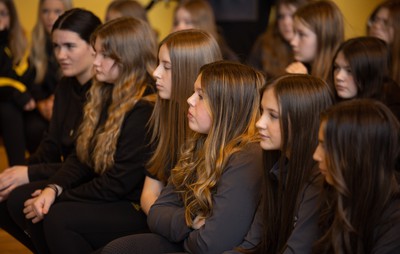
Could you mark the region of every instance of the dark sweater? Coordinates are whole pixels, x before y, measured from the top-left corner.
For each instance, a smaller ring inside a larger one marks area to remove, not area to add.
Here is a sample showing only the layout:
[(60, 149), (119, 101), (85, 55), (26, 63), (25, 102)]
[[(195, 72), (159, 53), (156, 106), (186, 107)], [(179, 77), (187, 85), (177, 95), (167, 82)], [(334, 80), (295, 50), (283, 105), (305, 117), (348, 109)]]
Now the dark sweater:
[(151, 208), (148, 217), (148, 224), (152, 232), (158, 233), (172, 242), (183, 242), (185, 250), (190, 253), (221, 253), (238, 245), (242, 242), (251, 225), (259, 200), (263, 174), (261, 149), (258, 143), (254, 143), (242, 150), (232, 155), (227, 164), (218, 182), (212, 195), (213, 210), (211, 216), (205, 220), (205, 225), (197, 230), (193, 230), (186, 225), (184, 216), (185, 210), (183, 202), (178, 193), (176, 193), (173, 186), (169, 184), (163, 189), (159, 197), (155, 203)]
[(31, 182), (34, 181), (48, 179), (56, 171), (61, 167), (61, 163), (74, 151), (76, 132), (82, 119), (83, 107), (87, 97), (87, 92), (91, 86), (91, 80), (82, 86), (75, 78), (63, 78), (60, 83), (56, 91), (52, 117), (49, 128), (38, 149), (29, 159), (28, 175)]
[(13, 57), (11, 52), (8, 46), (9, 32), (5, 30), (0, 32), (0, 101), (9, 101), (15, 103), (22, 109), (27, 102), (32, 98), (29, 92), (32, 83), (34, 79), (34, 71), (29, 67), (29, 63), (26, 57), (23, 59), (16, 65), (13, 64)]
[[(101, 175), (95, 173), (92, 167), (80, 161), (75, 153), (71, 154), (60, 169), (51, 178), (49, 182), (60, 185), (64, 190), (59, 199), (63, 201), (81, 201), (98, 203), (99, 202), (111, 202), (121, 200), (128, 200), (135, 203), (139, 203), (145, 175), (145, 164), (150, 156), (151, 150), (148, 145), (150, 141), (148, 133), (147, 124), (152, 112), (153, 104), (144, 100), (140, 100), (130, 111), (126, 113), (120, 132), (117, 143), (116, 151), (114, 155), (114, 165)], [(98, 128), (103, 128), (107, 115), (107, 107), (104, 107)]]

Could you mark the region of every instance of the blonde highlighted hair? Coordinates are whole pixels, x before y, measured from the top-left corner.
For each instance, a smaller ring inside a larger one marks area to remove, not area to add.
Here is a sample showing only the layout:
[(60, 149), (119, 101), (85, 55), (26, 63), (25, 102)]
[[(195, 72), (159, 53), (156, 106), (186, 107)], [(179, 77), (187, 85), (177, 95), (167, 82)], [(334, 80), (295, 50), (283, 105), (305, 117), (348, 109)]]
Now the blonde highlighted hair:
[(208, 135), (197, 133), (189, 140), (176, 166), (171, 173), (170, 181), (181, 196), (185, 207), (185, 218), (188, 226), (193, 225), (193, 218), (200, 216), (206, 218), (210, 216), (213, 209), (212, 196), (228, 161), (232, 154), (241, 150), (249, 143), (258, 142), (255, 125), (258, 115), (259, 96), (258, 91), (265, 81), (261, 73), (248, 66), (232, 62), (220, 61), (205, 65), (201, 69), (201, 87), (203, 91), (204, 99), (210, 110), (212, 124)]
[(222, 59), (221, 53), (217, 43), (213, 37), (204, 31), (195, 29), (181, 31), (175, 32), (167, 36), (160, 44), (160, 46), (165, 45), (169, 52), (171, 63), (171, 97), (169, 100), (158, 98), (151, 119), (151, 124), (153, 128), (152, 140), (157, 142), (157, 147), (147, 166), (150, 173), (156, 176), (161, 181), (166, 183), (170, 174), (170, 170), (175, 166), (182, 146), (187, 139), (192, 134), (189, 128), (186, 116), (188, 112), (188, 105), (186, 101), (193, 91), (193, 86), (202, 65)]
[[(143, 95), (147, 87), (152, 81), (151, 76), (156, 64), (156, 40), (149, 25), (145, 22), (137, 19), (124, 17), (112, 20), (102, 25), (92, 34), (91, 41), (93, 46), (97, 39), (101, 41), (102, 52), (108, 57), (114, 60), (119, 70), (119, 76), (114, 84), (109, 84), (101, 82), (95, 79), (89, 93), (88, 101), (84, 109), (84, 116), (83, 121), (80, 127), (79, 134), (77, 141), (77, 152), (79, 159), (93, 167), (95, 172), (101, 174), (113, 166), (117, 143), (120, 132), (126, 113), (132, 109), (139, 100), (143, 99)], [(107, 118), (103, 127), (98, 128), (100, 117), (104, 108), (107, 108)]]
[[(46, 32), (45, 25), (41, 17), (43, 9), (42, 9), (44, 4), (46, 0), (40, 0), (39, 5), (37, 17), (37, 21), (33, 29), (31, 37), (31, 50), (29, 58), (31, 63), (34, 67), (36, 71), (35, 83), (41, 83), (44, 79), (47, 71), (48, 63), (48, 54), (46, 50), (47, 38), (51, 35)], [(72, 8), (72, 0), (58, 0), (63, 3), (64, 11)]]

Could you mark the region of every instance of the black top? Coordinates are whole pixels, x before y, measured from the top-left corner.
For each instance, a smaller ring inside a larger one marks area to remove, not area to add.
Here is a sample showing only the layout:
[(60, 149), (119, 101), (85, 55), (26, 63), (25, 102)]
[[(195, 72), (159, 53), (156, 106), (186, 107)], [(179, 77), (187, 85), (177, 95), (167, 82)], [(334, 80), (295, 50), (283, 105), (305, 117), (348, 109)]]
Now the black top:
[(29, 67), (29, 63), (26, 56), (16, 65), (13, 64), (13, 59), (12, 54), (8, 46), (9, 30), (4, 30), (0, 32), (0, 101), (10, 101), (15, 103), (21, 108), (32, 98), (29, 92), (32, 83), (34, 79), (34, 71)]
[(55, 92), (55, 99), (53, 109), (53, 113), (48, 130), (35, 153), (28, 159), (28, 175), (30, 181), (34, 181), (48, 179), (57, 170), (61, 167), (61, 163), (69, 156), (74, 149), (76, 132), (82, 119), (82, 114), (85, 101), (86, 103), (87, 92), (91, 86), (91, 80), (82, 86), (75, 78), (69, 78), (65, 77), (61, 81)]
[(399, 84), (398, 84), (393, 81), (385, 83), (384, 90), (384, 94), (383, 103), (387, 105), (388, 107), (397, 118), (400, 122), (400, 89)]
[[(93, 168), (79, 160), (76, 153), (72, 153), (67, 159), (60, 169), (50, 178), (49, 182), (60, 185), (64, 190), (59, 197), (60, 200), (94, 202), (110, 202), (120, 200), (127, 200), (132, 202), (139, 203), (140, 197), (145, 175), (145, 164), (150, 156), (151, 150), (148, 145), (150, 141), (149, 132), (147, 128), (147, 124), (152, 112), (153, 104), (145, 100), (139, 100), (133, 108), (133, 109), (126, 113), (120, 132), (114, 157), (114, 165), (101, 175), (94, 172)], [(99, 129), (103, 127), (107, 117), (100, 117)], [(102, 111), (103, 116), (107, 116), (107, 106)]]
[[(313, 244), (320, 236), (320, 231), (318, 227), (318, 200), (323, 181), (323, 176), (319, 173), (314, 174), (301, 190), (298, 196), (298, 204), (295, 213), (293, 229), (287, 241), (283, 252), (284, 254), (299, 253), (311, 253)], [(239, 247), (243, 249), (251, 249), (256, 247), (260, 243), (263, 233), (263, 221), (264, 221), (262, 209), (262, 203), (261, 201), (251, 227), (244, 240)], [(278, 185), (279, 173), (279, 163), (276, 163), (269, 173), (269, 175), (276, 182), (276, 186)], [(223, 253), (226, 254), (241, 253), (239, 250), (232, 250)]]
[(172, 242), (183, 242), (185, 250), (190, 253), (221, 253), (238, 245), (242, 242), (251, 225), (260, 197), (260, 193), (263, 176), (262, 157), (262, 151), (258, 143), (253, 143), (239, 152), (235, 153), (230, 157), (218, 182), (213, 192), (212, 197), (213, 208), (211, 216), (206, 218), (204, 226), (197, 230), (194, 230), (188, 227), (185, 222), (185, 210), (183, 202), (179, 194), (175, 192), (174, 188), (170, 183), (164, 188), (155, 203), (150, 209), (148, 217), (148, 222), (150, 230), (161, 235)]

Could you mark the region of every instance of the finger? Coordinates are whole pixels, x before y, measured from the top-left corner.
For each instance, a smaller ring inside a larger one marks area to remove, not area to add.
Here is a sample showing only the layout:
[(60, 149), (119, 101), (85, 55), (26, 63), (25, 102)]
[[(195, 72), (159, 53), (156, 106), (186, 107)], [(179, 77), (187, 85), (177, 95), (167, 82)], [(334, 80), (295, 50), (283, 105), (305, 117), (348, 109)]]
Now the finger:
[(36, 197), (40, 195), (42, 191), (41, 189), (37, 189), (39, 190), (35, 190), (31, 195), (32, 197)]
[(23, 213), (26, 214), (31, 213), (29, 212), (33, 212), (33, 207), (29, 205), (30, 206), (25, 206), (23, 209)]
[(34, 212), (28, 212), (30, 213), (26, 213), (25, 216), (26, 219), (32, 219), (37, 216)]
[(34, 223), (34, 224), (39, 222), (43, 220), (43, 217), (38, 217), (40, 216), (36, 217), (33, 219), (32, 218), (32, 223)]
[(0, 202), (7, 199), (10, 193), (14, 188), (9, 188), (5, 189), (1, 191), (0, 192)]
[(32, 205), (35, 199), (33, 198), (31, 199), (29, 199), (24, 202), (24, 207), (27, 207)]

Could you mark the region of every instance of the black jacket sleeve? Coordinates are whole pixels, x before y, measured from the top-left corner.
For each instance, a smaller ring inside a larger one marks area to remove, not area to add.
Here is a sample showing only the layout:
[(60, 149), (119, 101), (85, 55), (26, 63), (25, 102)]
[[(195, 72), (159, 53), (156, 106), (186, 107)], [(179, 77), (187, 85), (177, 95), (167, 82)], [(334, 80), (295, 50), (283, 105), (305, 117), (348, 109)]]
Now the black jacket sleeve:
[(114, 159), (114, 166), (101, 175), (96, 174), (92, 168), (80, 161), (75, 154), (70, 155), (62, 167), (49, 181), (57, 184), (64, 188), (63, 194), (60, 196), (60, 200), (68, 200), (96, 202), (109, 202), (124, 199), (134, 202), (139, 202), (145, 174), (145, 163), (150, 155), (147, 144), (149, 143), (146, 126), (151, 114), (153, 106), (149, 102), (140, 101), (135, 106), (125, 117), (119, 138), (118, 138), (116, 151)]
[(204, 226), (197, 230), (193, 230), (186, 225), (184, 217), (184, 208), (180, 199), (171, 186), (167, 186), (162, 192), (160, 196), (150, 210), (148, 218), (148, 223), (151, 230), (165, 237), (173, 242), (177, 242), (184, 241), (184, 247), (187, 252), (194, 253), (221, 253), (224, 251), (232, 249), (242, 242), (252, 223), (260, 196), (263, 170), (262, 165), (262, 154), (261, 149), (258, 144), (252, 144), (250, 147), (234, 154), (229, 160), (216, 188), (216, 193), (212, 195), (213, 205), (212, 215), (206, 219)]

